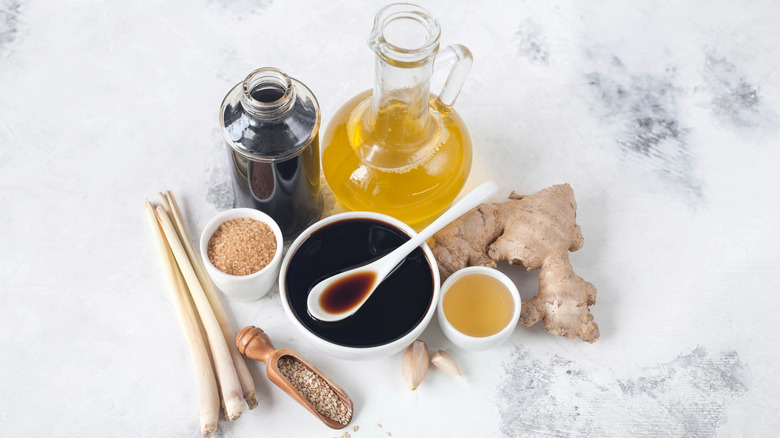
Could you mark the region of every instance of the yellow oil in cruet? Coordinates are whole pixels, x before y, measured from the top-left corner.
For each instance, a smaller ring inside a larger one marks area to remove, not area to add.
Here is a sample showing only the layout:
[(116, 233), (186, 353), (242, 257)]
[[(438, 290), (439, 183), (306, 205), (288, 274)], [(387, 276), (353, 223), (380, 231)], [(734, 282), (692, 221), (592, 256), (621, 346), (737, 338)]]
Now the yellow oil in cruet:
[[(419, 230), (444, 211), (460, 192), (469, 174), (472, 160), (471, 141), (465, 124), (452, 107), (471, 66), (471, 54), (464, 46), (455, 45), (439, 51), (439, 24), (425, 9), (409, 4), (391, 4), (378, 12), (368, 44), (376, 54), (376, 78), (374, 88), (361, 93), (344, 104), (331, 120), (323, 136), (322, 163), (325, 177), (339, 204), (344, 210), (366, 210), (389, 214)], [(452, 68), (439, 97), (430, 93), (430, 82), (435, 62), (437, 66), (451, 64)]]

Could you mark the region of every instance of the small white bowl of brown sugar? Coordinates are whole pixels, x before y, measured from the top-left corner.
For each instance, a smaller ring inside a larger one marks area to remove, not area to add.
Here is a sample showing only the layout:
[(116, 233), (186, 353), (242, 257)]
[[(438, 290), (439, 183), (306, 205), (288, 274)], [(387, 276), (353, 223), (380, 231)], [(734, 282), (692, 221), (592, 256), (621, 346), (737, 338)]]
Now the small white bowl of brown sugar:
[(237, 208), (222, 212), (213, 218), (204, 228), (200, 241), (200, 252), (209, 275), (216, 286), (227, 296), (238, 301), (253, 301), (265, 296), (276, 282), (278, 276), (283, 244), (283, 236), (277, 223), (265, 213), (249, 208)]

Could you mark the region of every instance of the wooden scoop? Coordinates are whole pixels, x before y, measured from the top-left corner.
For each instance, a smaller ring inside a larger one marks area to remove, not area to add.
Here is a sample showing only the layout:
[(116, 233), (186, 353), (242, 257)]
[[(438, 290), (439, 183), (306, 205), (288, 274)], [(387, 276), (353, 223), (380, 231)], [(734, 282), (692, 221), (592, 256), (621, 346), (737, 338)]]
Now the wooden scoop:
[[(267, 334), (262, 329), (252, 326), (246, 326), (236, 336), (236, 345), (240, 353), (251, 359), (262, 361), (267, 365), (266, 369), (269, 379), (329, 427), (335, 429), (341, 429), (347, 426), (353, 415), (353, 404), (346, 392), (328, 377), (293, 350), (289, 349), (282, 349), (276, 350)], [(324, 381), (333, 391), (340, 401), (346, 407), (348, 414), (348, 422), (344, 424), (322, 413), (287, 379), (279, 368), (279, 359), (287, 357), (297, 361)]]

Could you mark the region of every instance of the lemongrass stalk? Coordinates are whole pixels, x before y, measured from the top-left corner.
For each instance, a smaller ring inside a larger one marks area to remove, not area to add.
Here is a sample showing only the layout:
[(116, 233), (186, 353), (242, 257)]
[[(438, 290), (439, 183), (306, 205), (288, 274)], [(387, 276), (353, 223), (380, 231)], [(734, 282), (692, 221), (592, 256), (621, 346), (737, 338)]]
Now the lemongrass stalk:
[(194, 311), (187, 295), (186, 286), (161, 229), (150, 202), (147, 200), (145, 206), (145, 212), (152, 228), (164, 263), (168, 281), (177, 313), (188, 343), (193, 364), (195, 368), (196, 384), (198, 393), (201, 431), (204, 437), (211, 437), (216, 429), (220, 407), (220, 397), (210, 358)]
[[(182, 243), (184, 244), (184, 242), (173, 218), (173, 213), (171, 209), (170, 205), (166, 197), (160, 192), (158, 192), (159, 201), (159, 205), (167, 214), (177, 232)], [(206, 340), (207, 336), (203, 327), (202, 324), (198, 324), (201, 331), (203, 338)], [(188, 293), (188, 299), (192, 304), (192, 299), (190, 298)], [(222, 411), (225, 411), (224, 407), (224, 403), (222, 403)], [(229, 346), (232, 343), (228, 341)], [(203, 285), (202, 281), (201, 283), (202, 287)], [(192, 262), (192, 259), (189, 260)], [(186, 245), (185, 248), (186, 251)]]
[(230, 421), (238, 418), (244, 410), (243, 395), (240, 384), (230, 353), (227, 343), (207, 297), (173, 225), (164, 210), (158, 206), (155, 211), (169, 245), (184, 278), (207, 335), (209, 345), (211, 352), (225, 407), (226, 416)]
[(164, 211), (170, 216), (172, 216), (172, 213), (170, 205), (167, 198), (163, 193), (159, 192), (158, 193), (158, 198), (159, 206), (163, 208)]
[[(236, 335), (232, 328), (227, 315), (206, 270), (202, 259), (194, 249), (191, 238), (183, 221), (183, 217), (172, 191), (166, 191), (166, 203), (162, 205), (166, 211), (173, 219), (173, 223), (176, 229), (194, 269), (210, 303), (228, 345), (241, 385), (244, 397), (250, 409), (254, 409), (258, 404), (256, 393), (255, 384), (244, 358), (239, 352), (235, 344)], [(160, 193), (160, 199), (164, 198)]]
[[(190, 241), (189, 234), (183, 235), (180, 227), (175, 219), (174, 215), (167, 197), (162, 193), (158, 191), (158, 195), (160, 206), (166, 213), (171, 221), (186, 251)], [(224, 397), (220, 397), (220, 402), (221, 410), (227, 418), (227, 411), (225, 406)], [(198, 272), (198, 263), (193, 263), (193, 259), (187, 250), (191, 263), (197, 274)], [(231, 339), (226, 339), (229, 348), (236, 349)], [(199, 281), (201, 282), (201, 286), (206, 290), (206, 285), (210, 285), (210, 282), (203, 283), (199, 275)], [(200, 328), (204, 337), (207, 337), (201, 323)], [(237, 368), (236, 371), (239, 376), (239, 382), (241, 382), (240, 374)], [(231, 354), (235, 367), (236, 363), (235, 358)], [(182, 221), (181, 227), (183, 227), (185, 233), (187, 233)], [(219, 315), (215, 311), (215, 315), (219, 321)], [(213, 305), (211, 310), (214, 310)], [(222, 326), (221, 321), (220, 322), (220, 326)], [(242, 384), (242, 391), (243, 389), (243, 382)]]

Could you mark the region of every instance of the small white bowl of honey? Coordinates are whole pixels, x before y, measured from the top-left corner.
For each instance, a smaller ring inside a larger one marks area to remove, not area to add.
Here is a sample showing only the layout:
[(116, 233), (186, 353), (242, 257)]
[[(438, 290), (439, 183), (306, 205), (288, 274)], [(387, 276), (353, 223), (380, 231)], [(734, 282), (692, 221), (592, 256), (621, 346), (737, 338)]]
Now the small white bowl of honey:
[(521, 309), (521, 299), (515, 285), (506, 275), (495, 269), (484, 267), (473, 266), (462, 269), (451, 275), (441, 287), (440, 299), (437, 311), (439, 324), (446, 337), (456, 345), (466, 350), (486, 350), (502, 344), (511, 336), (517, 325)]

